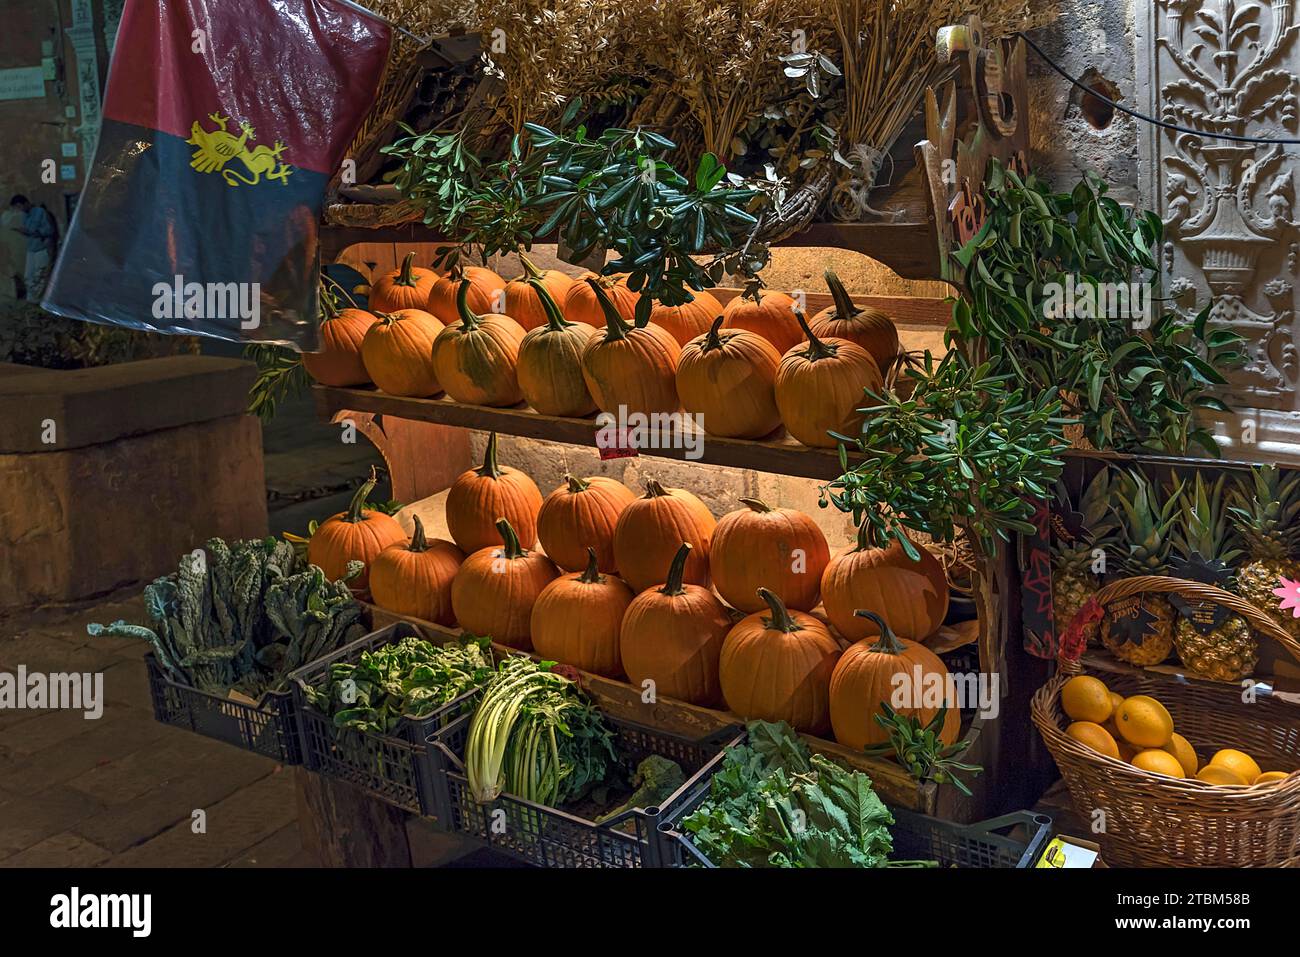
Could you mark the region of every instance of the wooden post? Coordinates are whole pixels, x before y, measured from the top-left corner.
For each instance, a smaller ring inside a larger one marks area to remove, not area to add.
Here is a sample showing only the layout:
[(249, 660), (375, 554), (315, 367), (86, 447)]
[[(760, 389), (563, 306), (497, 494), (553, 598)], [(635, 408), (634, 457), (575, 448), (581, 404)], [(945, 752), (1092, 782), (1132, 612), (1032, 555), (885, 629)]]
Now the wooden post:
[(304, 850), (315, 856), (321, 867), (412, 867), (412, 854), (406, 828), (407, 814), (383, 802), (368, 796), (357, 787), (295, 767), (299, 825)]

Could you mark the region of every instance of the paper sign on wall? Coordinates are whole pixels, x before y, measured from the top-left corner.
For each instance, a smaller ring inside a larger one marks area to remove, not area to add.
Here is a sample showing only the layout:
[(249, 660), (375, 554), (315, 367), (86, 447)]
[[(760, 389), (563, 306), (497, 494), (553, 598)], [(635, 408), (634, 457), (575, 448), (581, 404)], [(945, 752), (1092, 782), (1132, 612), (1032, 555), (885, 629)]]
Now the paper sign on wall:
[(39, 66), (4, 69), (0, 69), (0, 100), (34, 99), (45, 97), (45, 80), (43, 68)]

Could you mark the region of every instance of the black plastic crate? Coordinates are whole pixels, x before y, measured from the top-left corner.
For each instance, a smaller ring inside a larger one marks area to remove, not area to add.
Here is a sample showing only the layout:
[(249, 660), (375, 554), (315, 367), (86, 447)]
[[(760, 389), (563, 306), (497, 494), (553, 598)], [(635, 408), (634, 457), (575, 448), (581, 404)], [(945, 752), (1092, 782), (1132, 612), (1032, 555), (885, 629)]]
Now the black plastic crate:
[(156, 721), (194, 732), (276, 760), (285, 765), (302, 764), (295, 697), (291, 690), (267, 693), (256, 705), (199, 690), (170, 679), (152, 652), (145, 656), (151, 697)]
[(634, 766), (653, 753), (677, 762), (687, 777), (685, 783), (660, 806), (628, 810), (600, 824), (579, 815), (504, 794), (489, 804), (480, 804), (473, 799), (464, 770), (464, 749), (472, 714), (462, 714), (429, 739), (430, 753), (435, 769), (439, 805), (445, 827), (454, 832), (467, 835), (516, 858), (541, 867), (570, 868), (617, 868), (660, 867), (661, 842), (658, 836), (659, 816), (674, 807), (684, 794), (691, 793), (704, 773), (726, 749), (744, 742), (744, 728), (730, 725), (703, 739), (694, 740), (606, 715), (606, 719), (615, 734), (618, 751)]
[(296, 705), (302, 761), (306, 769), (359, 786), (371, 795), (408, 812), (438, 818), (433, 791), (435, 774), (428, 756), (427, 738), (452, 718), (471, 710), (482, 692), (476, 689), (448, 702), (431, 715), (421, 718), (402, 718), (393, 736), (335, 726), (332, 719), (306, 703), (305, 688), (325, 677), (335, 662), (357, 662), (362, 653), (410, 637), (423, 637), (419, 629), (402, 621), (370, 634), (290, 674)]
[[(1032, 867), (1051, 836), (1052, 820), (1049, 816), (1020, 811), (969, 825), (960, 825), (899, 808), (890, 807), (895, 823), (890, 829), (893, 839), (892, 860), (934, 860), (942, 867), (1019, 869)], [(698, 808), (710, 792), (712, 774), (721, 767), (722, 755), (708, 764), (658, 824), (659, 858), (665, 867), (717, 867), (695, 847), (687, 833), (679, 828), (680, 821)]]

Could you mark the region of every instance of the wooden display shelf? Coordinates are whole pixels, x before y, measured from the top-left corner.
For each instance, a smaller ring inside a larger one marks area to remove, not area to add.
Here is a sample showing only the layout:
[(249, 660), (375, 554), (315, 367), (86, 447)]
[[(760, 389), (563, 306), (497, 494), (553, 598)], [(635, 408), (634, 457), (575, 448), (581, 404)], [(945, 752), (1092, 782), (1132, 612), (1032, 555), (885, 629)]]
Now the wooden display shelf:
[[(801, 734), (810, 749), (848, 767), (868, 773), (876, 791), (887, 804), (954, 821), (970, 822), (984, 816), (983, 804), (987, 797), (983, 786), (989, 777), (982, 774), (967, 781), (974, 795), (968, 798), (952, 787), (940, 788), (932, 783), (918, 783), (893, 759), (870, 757), (823, 738)], [(581, 671), (579, 684), (605, 714), (694, 738), (702, 738), (724, 727), (744, 723), (743, 719), (730, 712), (695, 706), (675, 699), (661, 698), (647, 704), (640, 689), (624, 682)], [(395, 614), (372, 604), (365, 604), (374, 630), (399, 622), (413, 624), (431, 643), (444, 644), (460, 641), (463, 633), (431, 622)], [(966, 729), (964, 738), (972, 741), (962, 760), (982, 765), (987, 744), (996, 738), (987, 719), (977, 716)], [(492, 647), (501, 655), (522, 654), (516, 649), (496, 644)]]
[[(596, 447), (597, 418), (572, 418), (542, 415), (524, 405), (502, 408), (460, 404), (446, 397), (428, 398), (397, 397), (366, 387), (340, 388), (317, 385), (313, 387), (319, 413), (328, 420), (341, 421), (349, 413), (370, 414), (588, 447)], [(639, 454), (828, 481), (843, 474), (838, 454), (835, 449), (815, 449), (799, 444), (779, 429), (771, 438), (756, 441), (697, 435), (698, 447), (694, 450), (678, 447), (638, 448)], [(699, 458), (687, 458), (698, 451)]]

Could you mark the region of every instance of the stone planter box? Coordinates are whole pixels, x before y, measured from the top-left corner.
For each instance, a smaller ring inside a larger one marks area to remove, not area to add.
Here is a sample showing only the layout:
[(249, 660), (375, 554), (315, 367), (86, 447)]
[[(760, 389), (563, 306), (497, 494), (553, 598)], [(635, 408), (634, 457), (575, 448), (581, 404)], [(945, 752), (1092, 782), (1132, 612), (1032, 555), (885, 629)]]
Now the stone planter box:
[(148, 580), (173, 570), (180, 555), (216, 535), (227, 539), (265, 536), (267, 523), (260, 422), (243, 413), (255, 368), (242, 360), (182, 355), (76, 371), (42, 370), (0, 363), (0, 582), (0, 611), (84, 599)]

